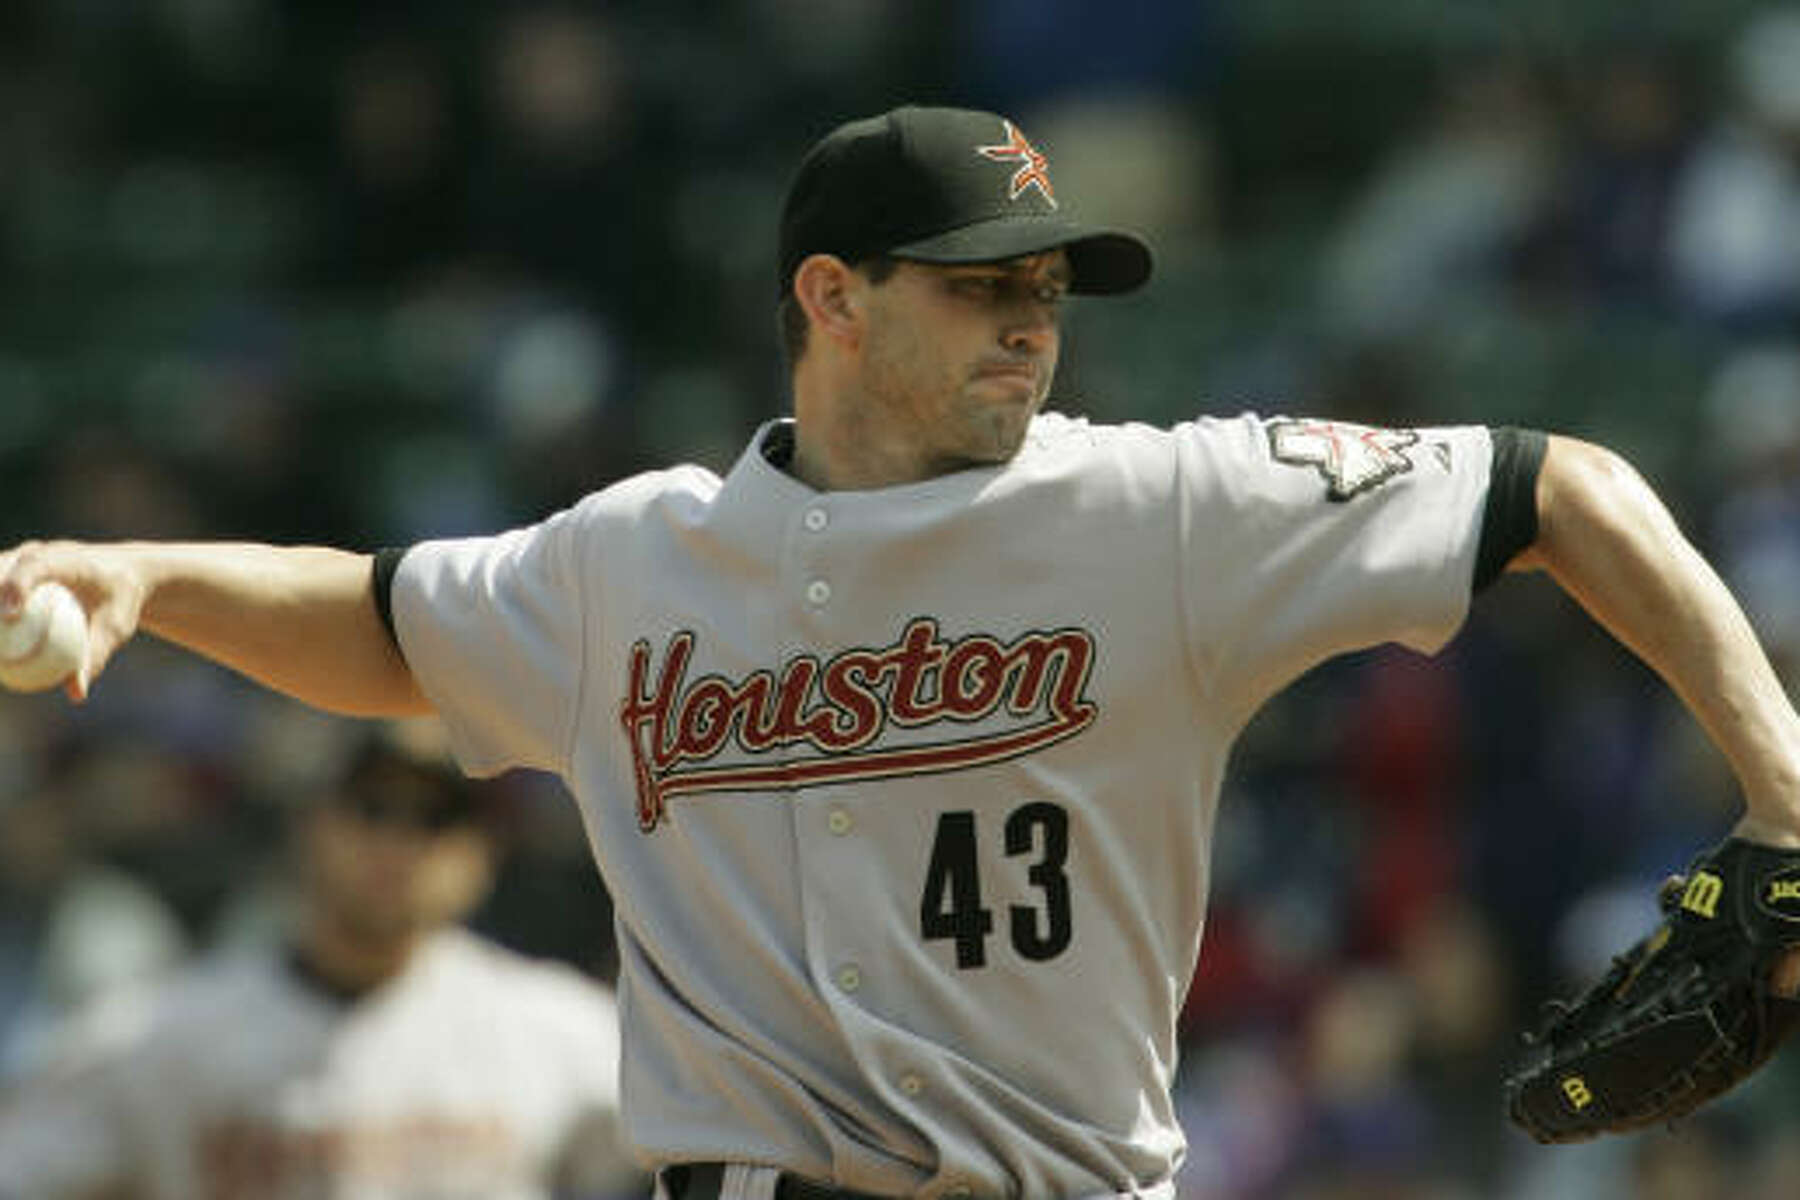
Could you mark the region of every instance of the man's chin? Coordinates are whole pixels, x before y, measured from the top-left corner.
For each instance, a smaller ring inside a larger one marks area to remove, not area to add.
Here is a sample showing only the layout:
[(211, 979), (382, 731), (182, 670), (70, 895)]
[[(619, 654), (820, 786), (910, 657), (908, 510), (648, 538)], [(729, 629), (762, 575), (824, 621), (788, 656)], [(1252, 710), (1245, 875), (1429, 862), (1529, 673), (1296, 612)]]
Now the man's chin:
[(1028, 397), (1019, 403), (986, 404), (977, 409), (965, 409), (951, 427), (939, 432), (945, 451), (944, 462), (953, 467), (991, 466), (1003, 464), (1011, 460), (1022, 446), (1038, 407), (1034, 397)]
[(1029, 407), (995, 414), (989, 425), (982, 449), (982, 461), (992, 464), (1008, 462), (1015, 456), (1023, 444), (1037, 407), (1034, 403)]

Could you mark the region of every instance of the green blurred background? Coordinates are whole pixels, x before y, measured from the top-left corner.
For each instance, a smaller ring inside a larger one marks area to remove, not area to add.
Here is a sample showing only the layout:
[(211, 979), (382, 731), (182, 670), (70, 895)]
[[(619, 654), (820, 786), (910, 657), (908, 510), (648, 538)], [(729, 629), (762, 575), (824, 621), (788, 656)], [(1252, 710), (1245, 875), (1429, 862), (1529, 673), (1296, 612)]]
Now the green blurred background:
[[(786, 408), (774, 333), (772, 228), (788, 173), (807, 144), (840, 121), (911, 100), (1003, 109), (1051, 156), (1059, 193), (1154, 237), (1159, 277), (1140, 297), (1073, 307), (1060, 404), (1100, 418), (1168, 421), (1250, 408), (1378, 422), (1526, 424), (1592, 437), (1631, 455), (1741, 594), (1791, 684), (1800, 660), (1800, 10), (1721, 0), (1642, 4), (1111, 0), (679, 0), (596, 3), (241, 0), (9, 0), (0, 19), (0, 544), (31, 537), (236, 537), (373, 547), (528, 522), (628, 472), (682, 458), (724, 470), (755, 423)], [(1478, 601), (1463, 637), (1434, 661), (1383, 650), (1330, 664), (1269, 706), (1240, 748), (1217, 846), (1215, 911), (1186, 1023), (1181, 1095), (1192, 1144), (1184, 1198), (1790, 1197), (1800, 1192), (1800, 1063), (1785, 1063), (1681, 1130), (1554, 1152), (1523, 1143), (1502, 1121), (1497, 1086), (1538, 1001), (1571, 988), (1650, 922), (1652, 885), (1728, 826), (1737, 801), (1722, 764), (1662, 687), (1543, 584), (1508, 579)], [(79, 711), (51, 698), (0, 698), (0, 1059), (23, 1073), (66, 1013), (121, 982), (262, 930), (284, 805), (327, 768), (345, 729), (147, 642), (130, 648)], [(506, 779), (508, 868), (476, 924), (511, 944), (609, 973), (610, 920), (571, 806), (541, 778)]]

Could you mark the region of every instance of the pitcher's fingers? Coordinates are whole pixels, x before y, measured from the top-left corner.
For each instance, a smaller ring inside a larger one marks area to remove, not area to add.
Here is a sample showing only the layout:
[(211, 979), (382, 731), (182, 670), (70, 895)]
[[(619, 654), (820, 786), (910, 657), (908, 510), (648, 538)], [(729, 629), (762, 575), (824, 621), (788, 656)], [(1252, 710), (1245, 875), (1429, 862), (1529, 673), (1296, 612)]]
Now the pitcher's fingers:
[(46, 581), (54, 579), (65, 584), (90, 612), (97, 601), (106, 594), (109, 584), (97, 571), (97, 566), (86, 545), (68, 541), (34, 541), (25, 542), (0, 554), (0, 619), (15, 619), (33, 590)]
[(65, 689), (72, 702), (81, 703), (87, 699), (93, 683), (103, 671), (113, 655), (135, 632), (135, 614), (127, 612), (122, 602), (112, 601), (88, 616), (88, 640), (83, 662), (65, 683)]
[(0, 618), (11, 620), (16, 619), (24, 604), (25, 599), (39, 580), (41, 549), (41, 543), (26, 542), (0, 554)]
[(90, 638), (84, 660), (65, 682), (64, 687), (68, 698), (75, 703), (84, 703), (90, 693), (92, 681), (98, 677), (118, 643), (114, 641), (109, 645), (104, 645), (106, 638), (90, 630)]

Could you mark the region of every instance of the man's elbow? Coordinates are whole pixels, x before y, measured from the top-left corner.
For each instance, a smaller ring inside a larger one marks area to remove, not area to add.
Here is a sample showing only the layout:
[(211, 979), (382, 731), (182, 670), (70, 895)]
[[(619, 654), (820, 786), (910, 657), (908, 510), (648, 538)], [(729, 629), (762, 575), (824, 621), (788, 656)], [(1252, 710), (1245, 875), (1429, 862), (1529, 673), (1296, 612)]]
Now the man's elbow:
[(1592, 539), (1613, 532), (1626, 534), (1652, 532), (1664, 536), (1679, 536), (1671, 516), (1646, 479), (1622, 454), (1596, 443), (1560, 435), (1550, 435), (1536, 487), (1538, 529), (1536, 539), (1507, 566), (1509, 571), (1554, 569), (1588, 546)]

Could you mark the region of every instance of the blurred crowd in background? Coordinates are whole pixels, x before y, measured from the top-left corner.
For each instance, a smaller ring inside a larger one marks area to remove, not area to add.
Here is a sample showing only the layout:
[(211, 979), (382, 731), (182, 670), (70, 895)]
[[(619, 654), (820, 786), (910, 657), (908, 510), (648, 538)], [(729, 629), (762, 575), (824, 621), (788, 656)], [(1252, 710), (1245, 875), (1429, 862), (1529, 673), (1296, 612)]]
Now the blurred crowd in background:
[[(495, 0), (10, 0), (0, 18), (0, 544), (40, 536), (248, 538), (374, 547), (526, 523), (632, 470), (681, 459), (726, 469), (755, 423), (786, 408), (774, 326), (773, 226), (784, 185), (803, 148), (839, 121), (914, 99), (1005, 110), (1050, 154), (1058, 190), (1158, 245), (1158, 278), (1142, 296), (1072, 307), (1059, 406), (1103, 419), (1172, 420), (1258, 409), (1381, 423), (1517, 423), (1588, 436), (1630, 455), (1738, 591), (1791, 686), (1800, 689), (1800, 9), (1718, 0), (1629, 6), (1302, 0), (634, 0), (586, 4)], [(1653, 885), (1728, 828), (1739, 802), (1725, 767), (1662, 685), (1544, 582), (1509, 578), (1478, 600), (1464, 635), (1436, 660), (1381, 650), (1322, 667), (1269, 707), (1247, 732), (1226, 794), (1203, 967), (1188, 1005), (1180, 1092), (1193, 1145), (1181, 1187), (1188, 1200), (1792, 1197), (1800, 1165), (1800, 1052), (1679, 1130), (1562, 1151), (1529, 1146), (1503, 1122), (1498, 1087), (1541, 1000), (1570, 991), (1654, 920)], [(343, 724), (266, 695), (224, 672), (144, 640), (125, 651), (79, 710), (54, 697), (0, 698), (0, 1064), (23, 1071), (73, 1005), (260, 927), (253, 913), (279, 874), (283, 810), (347, 744)], [(507, 867), (474, 924), (511, 945), (610, 975), (611, 921), (573, 806), (545, 779), (500, 779)]]

